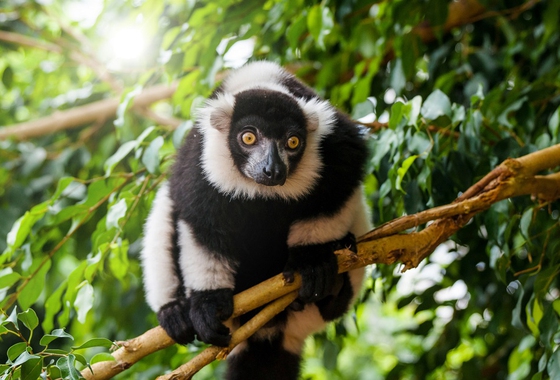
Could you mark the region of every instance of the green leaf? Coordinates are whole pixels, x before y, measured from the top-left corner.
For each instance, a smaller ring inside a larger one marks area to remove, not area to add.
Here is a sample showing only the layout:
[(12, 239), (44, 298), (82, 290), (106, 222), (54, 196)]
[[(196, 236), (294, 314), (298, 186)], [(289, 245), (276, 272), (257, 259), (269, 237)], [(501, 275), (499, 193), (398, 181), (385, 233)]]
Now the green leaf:
[(23, 364), (30, 360), (35, 359), (40, 359), (40, 356), (30, 354), (30, 353), (25, 350), (17, 357), (17, 359), (13, 362), (12, 367), (15, 367)]
[(90, 209), (89, 205), (81, 204), (69, 206), (64, 208), (57, 213), (53, 221), (53, 225), (58, 225), (65, 221), (76, 217), (82, 215), (87, 215)]
[(369, 99), (367, 100), (359, 103), (354, 106), (352, 112), (352, 118), (356, 120), (363, 118), (367, 116), (374, 116), (375, 111), (373, 105), (373, 104)]
[(22, 353), (26, 352), (27, 346), (28, 345), (24, 342), (18, 342), (10, 347), (7, 351), (7, 355), (8, 357), (11, 361), (15, 361)]
[(403, 116), (405, 109), (404, 110), (405, 106), (402, 102), (395, 102), (391, 107), (391, 112), (389, 122), (389, 128), (393, 130), (396, 130), (401, 124), (404, 120), (403, 121)]
[(119, 220), (123, 218), (126, 214), (128, 206), (127, 205), (126, 200), (121, 198), (119, 201), (110, 207), (107, 213), (106, 222), (106, 229), (109, 230), (112, 228), (120, 229)]
[(412, 155), (405, 160), (401, 166), (397, 171), (396, 189), (400, 190), (404, 192), (404, 191), (401, 186), (402, 181), (404, 178), (410, 167), (418, 157), (418, 155)]
[(87, 193), (87, 197), (83, 203), (83, 205), (90, 207), (95, 205), (105, 197), (112, 192), (113, 188), (109, 183), (109, 181), (103, 180), (96, 180), (88, 186)]
[(160, 163), (159, 150), (164, 145), (164, 140), (162, 136), (158, 136), (150, 143), (148, 147), (145, 151), (142, 157), (142, 162), (146, 167), (149, 173), (154, 174), (158, 171)]
[(429, 120), (434, 120), (441, 116), (447, 116), (451, 118), (452, 114), (451, 103), (448, 97), (440, 90), (436, 90), (429, 95), (424, 102), (422, 107), (421, 112), (424, 117)]
[(137, 146), (139, 146), (151, 133), (151, 132), (155, 130), (155, 127), (153, 126), (146, 128), (136, 139)]
[(546, 41), (553, 35), (558, 32), (558, 28), (560, 16), (560, 4), (556, 1), (547, 2), (547, 7), (545, 11), (543, 11), (543, 22), (544, 20), (545, 33), (542, 40)]
[(408, 112), (404, 114), (407, 117), (408, 121), (407, 125), (414, 126), (416, 126), (417, 121), (420, 114), (422, 103), (422, 97), (418, 95), (413, 98), (413, 99), (406, 103), (406, 108), (404, 109)]
[(43, 346), (47, 346), (53, 341), (60, 338), (67, 338), (73, 340), (74, 340), (73, 336), (66, 332), (62, 329), (54, 329), (50, 334), (46, 334), (41, 338), (40, 343)]
[(554, 335), (558, 332), (559, 323), (553, 308), (549, 305), (545, 305), (545, 309), (543, 317), (540, 321), (538, 326), (540, 333), (539, 338), (542, 343), (547, 350), (548, 351), (552, 351), (554, 344)]
[(307, 29), (307, 20), (302, 13), (297, 17), (295, 21), (292, 22), (286, 31), (286, 37), (289, 43), (292, 50), (295, 50), (301, 46), (301, 40), (303, 36)]
[(560, 348), (557, 348), (556, 350), (551, 356), (548, 363), (547, 370), (550, 377), (550, 379), (559, 379), (560, 377)]
[(92, 357), (90, 361), (90, 365), (92, 365), (99, 362), (108, 361), (114, 361), (116, 360), (111, 354), (107, 353), (98, 353)]
[(22, 366), (21, 371), (21, 380), (37, 380), (40, 376), (42, 371), (43, 365), (43, 360), (40, 356), (35, 358), (32, 358), (27, 360)]
[(17, 307), (14, 307), (7, 319), (2, 322), (2, 325), (7, 325), (8, 323), (12, 323), (17, 330), (19, 330), (19, 327), (17, 319)]
[(21, 278), (20, 274), (15, 272), (10, 268), (5, 268), (1, 270), (0, 271), (0, 289), (8, 288), (10, 287), (14, 284)]
[(27, 212), (15, 222), (7, 236), (7, 243), (9, 248), (13, 251), (21, 246), (30, 233), (32, 228), (38, 220), (40, 220), (48, 210), (49, 201), (46, 201), (32, 208), (31, 210)]
[(37, 315), (33, 309), (29, 309), (25, 311), (18, 314), (18, 319), (31, 331), (32, 331), (38, 326), (39, 322)]
[(94, 290), (92, 286), (88, 283), (84, 283), (80, 288), (77, 294), (74, 306), (77, 312), (77, 318), (80, 323), (85, 323), (86, 316), (89, 311), (93, 307), (94, 295)]
[(128, 241), (124, 240), (116, 243), (112, 243), (110, 247), (111, 251), (109, 258), (109, 264), (111, 271), (119, 280), (123, 280), (127, 276), (129, 267), (128, 254), (129, 245)]
[(107, 159), (104, 165), (105, 176), (109, 176), (117, 164), (128, 155), (131, 151), (135, 149), (138, 145), (136, 141), (128, 141), (120, 146), (116, 153)]
[(511, 114), (516, 112), (516, 111), (520, 110), (523, 105), (528, 99), (527, 97), (522, 97), (511, 104), (499, 115), (498, 120), (499, 123), (509, 128), (513, 128), (515, 126), (511, 123), (509, 118)]
[(44, 350), (44, 353), (49, 354), (51, 354), (59, 356), (64, 356), (70, 353), (72, 351), (68, 350), (52, 348), (48, 348)]
[(37, 300), (45, 287), (45, 280), (46, 276), (51, 266), (51, 260), (49, 259), (43, 263), (38, 261), (36, 266), (34, 263), (33, 267), (38, 266), (40, 267), (34, 269), (37, 270), (37, 273), (33, 274), (26, 286), (22, 289), (18, 298), (18, 302), (22, 309), (25, 310), (29, 309)]
[(322, 26), (322, 9), (321, 5), (317, 4), (310, 8), (308, 12), (307, 19), (307, 26), (309, 31), (314, 39), (318, 42), (321, 34)]
[(72, 346), (73, 350), (86, 349), (86, 348), (97, 347), (111, 348), (113, 346), (113, 342), (111, 340), (104, 338), (93, 338), (78, 346)]
[(56, 363), (56, 365), (60, 371), (61, 375), (64, 380), (79, 380), (83, 378), (80, 373), (75, 367), (75, 359), (76, 359), (74, 355), (71, 354), (66, 357), (59, 358)]
[(529, 228), (531, 224), (533, 216), (533, 209), (530, 208), (525, 211), (520, 221), (520, 228), (521, 232), (525, 238), (529, 239), (530, 237), (529, 232)]
[(71, 307), (74, 303), (76, 296), (77, 292), (79, 291), (80, 287), (84, 280), (84, 274), (86, 269), (88, 265), (88, 262), (84, 261), (77, 267), (76, 267), (68, 277), (68, 284), (66, 292), (64, 295), (62, 303), (63, 304), (64, 312), (59, 317), (59, 324), (63, 326), (67, 325), (70, 315)]
[(538, 327), (538, 325), (542, 318), (543, 312), (540, 300), (536, 298), (529, 302), (526, 307), (527, 317), (527, 325), (532, 332), (534, 336), (539, 336), (540, 334)]
[(72, 183), (76, 183), (78, 182), (74, 182), (74, 178), (72, 177), (63, 177), (58, 181), (57, 188), (55, 192), (51, 198), (51, 202), (54, 200), (58, 199), (63, 193), (65, 193), (66, 188)]
[(8, 65), (3, 71), (1, 80), (4, 85), (7, 89), (11, 88), (13, 84), (13, 75), (14, 77), (13, 69)]
[(191, 120), (186, 120), (188, 121), (183, 122), (177, 127), (173, 133), (172, 142), (173, 140), (173, 146), (177, 149), (182, 145), (186, 134), (192, 129), (193, 123)]
[(63, 294), (66, 290), (68, 285), (68, 281), (66, 278), (51, 295), (50, 295), (45, 302), (45, 316), (42, 323), (42, 327), (44, 331), (51, 331), (54, 326), (54, 318), (57, 313), (61, 310), (62, 306), (61, 298)]
[(334, 24), (331, 13), (329, 8), (318, 4), (314, 6), (309, 9), (307, 19), (307, 26), (310, 33), (317, 43), (318, 47), (325, 50), (324, 37), (330, 33), (332, 28)]
[(515, 308), (513, 309), (512, 314), (512, 325), (517, 328), (521, 330), (525, 330), (525, 326), (522, 321), (521, 315), (523, 308), (523, 301), (524, 291), (522, 287), (519, 288), (519, 293)]
[(512, 353), (509, 358), (508, 362), (508, 366), (509, 374), (508, 379), (517, 380), (521, 380), (526, 378), (530, 372), (531, 368), (531, 361), (533, 358), (531, 347), (535, 344), (535, 339), (530, 335), (523, 338), (519, 345)]
[(117, 109), (116, 113), (117, 117), (114, 122), (114, 125), (118, 128), (124, 127), (124, 121), (127, 110), (131, 107), (133, 103), (134, 97), (142, 92), (142, 86), (136, 86), (135, 88), (125, 94)]
[(88, 366), (87, 360), (86, 359), (82, 354), (74, 353), (72, 354), (74, 355), (76, 360), (85, 367)]

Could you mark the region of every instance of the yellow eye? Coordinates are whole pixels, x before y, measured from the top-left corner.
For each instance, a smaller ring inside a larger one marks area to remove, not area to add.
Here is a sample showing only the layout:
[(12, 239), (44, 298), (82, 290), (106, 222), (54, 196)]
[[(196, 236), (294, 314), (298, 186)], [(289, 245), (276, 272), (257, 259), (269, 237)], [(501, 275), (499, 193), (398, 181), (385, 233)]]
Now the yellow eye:
[(245, 132), (242, 136), (242, 140), (244, 144), (249, 145), (253, 145), (256, 141), (256, 137), (253, 133), (249, 132)]
[(299, 138), (295, 136), (293, 136), (288, 139), (287, 144), (288, 148), (292, 149), (296, 149), (299, 146), (300, 142)]

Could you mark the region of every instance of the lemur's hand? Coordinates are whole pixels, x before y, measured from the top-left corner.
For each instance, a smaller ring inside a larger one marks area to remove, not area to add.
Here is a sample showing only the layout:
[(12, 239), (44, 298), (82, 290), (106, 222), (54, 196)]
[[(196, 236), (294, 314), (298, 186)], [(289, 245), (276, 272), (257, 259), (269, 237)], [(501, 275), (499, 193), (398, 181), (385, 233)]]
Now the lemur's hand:
[(330, 295), (334, 295), (339, 291), (338, 270), (338, 265), (336, 256), (334, 251), (344, 248), (357, 252), (356, 242), (353, 234), (348, 233), (344, 238), (323, 244), (310, 245), (306, 246), (298, 246), (290, 248), (290, 252), (288, 262), (283, 273), (288, 282), (292, 280), (295, 272), (299, 272), (302, 277), (302, 286), (299, 291), (299, 298), (293, 306), (296, 310), (302, 308), (301, 302), (306, 303), (316, 302)]
[(192, 291), (190, 298), (189, 298), (191, 306), (190, 311), (190, 318), (196, 332), (198, 339), (206, 343), (224, 347), (229, 345), (231, 338), (230, 330), (222, 323), (232, 315), (233, 311), (233, 289), (217, 289), (215, 290)]
[(331, 243), (333, 251), (333, 252), (337, 250), (344, 249), (348, 249), (353, 252), (357, 254), (357, 245), (355, 236), (351, 233), (349, 232), (346, 236), (339, 240), (336, 240)]
[(161, 307), (157, 314), (158, 320), (161, 326), (174, 341), (180, 344), (187, 344), (193, 341), (195, 336), (195, 332), (189, 315), (189, 300), (183, 297), (168, 303)]

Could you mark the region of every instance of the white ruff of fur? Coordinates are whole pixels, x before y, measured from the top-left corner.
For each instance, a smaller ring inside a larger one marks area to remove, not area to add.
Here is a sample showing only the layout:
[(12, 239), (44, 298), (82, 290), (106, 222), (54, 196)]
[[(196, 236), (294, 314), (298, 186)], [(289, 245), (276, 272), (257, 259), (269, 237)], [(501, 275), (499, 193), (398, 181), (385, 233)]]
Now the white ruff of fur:
[(363, 198), (362, 188), (358, 187), (337, 213), (331, 216), (320, 216), (315, 218), (296, 221), (290, 227), (288, 238), (288, 246), (291, 247), (300, 245), (319, 244), (343, 238), (351, 229), (359, 212), (360, 207), (363, 207), (362, 197)]
[(183, 275), (185, 287), (189, 290), (212, 290), (226, 288), (233, 289), (235, 285), (234, 276), (235, 272), (231, 265), (226, 260), (212, 254), (206, 249), (198, 244), (195, 240), (191, 229), (185, 221), (179, 219), (178, 226), (178, 239), (181, 252), (179, 259), (179, 263)]
[[(257, 62), (242, 68), (227, 78), (224, 87), (225, 92), (219, 94), (217, 98), (209, 100), (204, 108), (199, 110), (198, 118), (200, 130), (203, 136), (202, 168), (207, 179), (218, 191), (233, 198), (241, 198), (252, 199), (256, 197), (262, 197), (268, 199), (282, 199), (291, 200), (301, 198), (310, 192), (319, 179), (322, 163), (320, 152), (321, 139), (331, 133), (335, 126), (336, 113), (332, 106), (327, 102), (317, 98), (307, 100), (294, 98), (286, 87), (277, 82), (281, 77), (287, 75), (279, 66), (268, 62)], [(243, 175), (235, 166), (228, 147), (228, 130), (214, 128), (211, 122), (212, 113), (219, 109), (221, 113), (232, 114), (235, 100), (234, 95), (250, 88), (266, 88), (292, 96), (298, 103), (302, 109), (308, 122), (308, 132), (305, 151), (295, 171), (289, 175), (284, 185), (280, 186), (267, 186), (258, 184), (253, 180)], [(258, 70), (255, 66), (265, 68), (265, 73)], [(245, 80), (252, 84), (246, 86)]]
[(169, 196), (169, 192), (167, 182), (159, 188), (144, 228), (143, 248), (141, 254), (147, 302), (153, 310), (157, 312), (163, 305), (174, 300), (175, 294), (180, 282), (174, 274), (174, 263), (171, 255), (172, 247), (172, 236), (174, 229), (172, 217), (173, 203)]

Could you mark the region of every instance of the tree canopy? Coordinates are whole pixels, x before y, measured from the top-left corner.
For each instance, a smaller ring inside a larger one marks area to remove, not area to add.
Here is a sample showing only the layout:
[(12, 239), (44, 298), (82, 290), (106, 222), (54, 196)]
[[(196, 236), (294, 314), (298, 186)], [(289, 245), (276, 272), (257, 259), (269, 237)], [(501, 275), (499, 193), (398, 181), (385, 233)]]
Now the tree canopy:
[[(306, 342), (303, 379), (560, 379), (560, 175), (560, 1), (425, 0), (399, 1), (332, 0), (205, 1), (145, 0), (119, 2), (56, 0), (2, 0), (0, 12), (0, 379), (80, 378), (82, 369), (113, 358), (109, 352), (114, 343), (136, 337), (158, 324), (155, 315), (144, 303), (139, 258), (143, 224), (158, 186), (165, 178), (177, 148), (192, 125), (192, 115), (228, 71), (249, 60), (266, 59), (281, 63), (358, 122), (370, 128), (370, 158), (365, 187), (376, 227), (407, 214), (420, 221), (423, 212), (491, 189), (502, 168), (521, 162), (505, 160), (539, 154), (549, 161), (529, 176), (521, 170), (528, 192), (510, 192), (481, 209), (461, 209), (459, 218), (451, 219), (457, 231), (425, 255), (421, 262), (410, 264), (392, 250), (394, 259), (368, 268), (366, 286), (358, 304), (343, 319)], [(186, 346), (170, 345), (139, 361), (116, 378), (151, 379), (181, 366), (205, 347), (198, 343)], [(223, 372), (222, 361), (204, 367), (195, 378), (212, 380)], [(403, 226), (409, 233), (428, 231), (427, 220)]]

